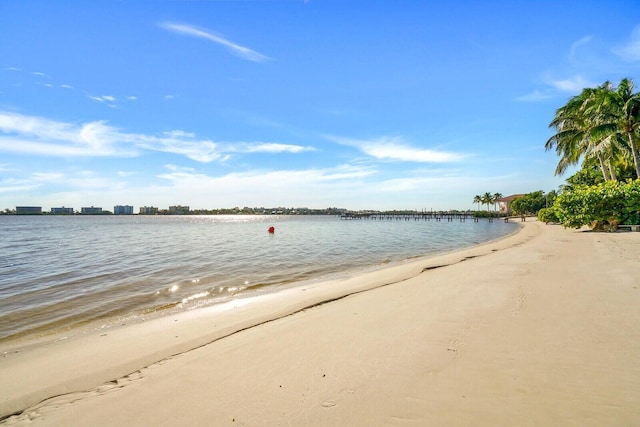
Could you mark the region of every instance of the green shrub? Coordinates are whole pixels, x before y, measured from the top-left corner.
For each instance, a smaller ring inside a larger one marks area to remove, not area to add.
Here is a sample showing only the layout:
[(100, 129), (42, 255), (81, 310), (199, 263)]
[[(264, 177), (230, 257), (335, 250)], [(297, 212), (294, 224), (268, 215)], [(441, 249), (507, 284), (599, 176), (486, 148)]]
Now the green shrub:
[(550, 223), (558, 223), (560, 222), (557, 215), (555, 208), (551, 207), (549, 208), (543, 208), (538, 211), (538, 213), (537, 217), (539, 221), (544, 222), (547, 224)]
[(511, 208), (513, 212), (519, 215), (528, 214), (536, 214), (541, 209), (545, 207), (548, 202), (542, 190), (537, 191), (523, 195), (513, 200), (511, 204)]
[(560, 223), (566, 227), (577, 228), (588, 224), (594, 230), (614, 231), (620, 223), (636, 218), (640, 209), (640, 179), (625, 182), (609, 181), (592, 186), (576, 186), (560, 195), (556, 200), (554, 206)]

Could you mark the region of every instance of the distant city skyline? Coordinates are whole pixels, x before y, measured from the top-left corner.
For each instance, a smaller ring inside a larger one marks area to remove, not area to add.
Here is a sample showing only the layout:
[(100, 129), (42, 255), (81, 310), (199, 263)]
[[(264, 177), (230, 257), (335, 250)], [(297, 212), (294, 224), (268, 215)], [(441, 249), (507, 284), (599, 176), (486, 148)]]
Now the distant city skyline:
[(352, 211), (346, 208), (329, 207), (318, 209), (312, 209), (305, 207), (263, 207), (246, 207), (193, 209), (189, 206), (179, 205), (172, 205), (167, 207), (145, 206), (139, 206), (137, 213), (133, 205), (115, 205), (112, 212), (107, 208), (100, 206), (83, 206), (79, 209), (63, 206), (46, 208), (42, 206), (33, 205), (27, 206), (22, 205), (11, 209), (5, 209), (0, 211), (0, 215), (42, 214), (61, 215), (67, 215), (86, 214), (90, 215), (99, 214), (127, 215), (186, 214), (231, 214), (246, 213), (263, 215), (268, 214), (317, 214), (321, 213), (328, 214), (337, 214)]
[(306, 206), (314, 210), (334, 206), (352, 209), (474, 209), (473, 196), (487, 192), (509, 194), (556, 190), (567, 177), (554, 177), (557, 155), (543, 150), (555, 110), (583, 89), (627, 77), (640, 84), (640, 5), (632, 0), (609, 1), (410, 1), (387, 2), (320, 0), (151, 2), (47, 2), (27, 0), (0, 3), (0, 210), (24, 206), (115, 206), (123, 200), (138, 200), (149, 206), (189, 205), (193, 209), (254, 206)]

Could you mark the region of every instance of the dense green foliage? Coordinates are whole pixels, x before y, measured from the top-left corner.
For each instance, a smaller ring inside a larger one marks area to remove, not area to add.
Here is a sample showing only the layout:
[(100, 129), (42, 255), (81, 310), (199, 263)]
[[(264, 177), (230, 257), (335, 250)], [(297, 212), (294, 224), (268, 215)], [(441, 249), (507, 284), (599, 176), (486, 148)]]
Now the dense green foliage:
[(625, 182), (609, 181), (592, 186), (576, 186), (562, 193), (556, 200), (554, 206), (559, 222), (566, 227), (579, 228), (585, 225), (589, 225), (595, 230), (603, 230), (612, 231), (616, 229), (618, 225), (627, 222), (637, 222), (640, 209), (640, 179)]
[(620, 223), (640, 223), (640, 123), (640, 93), (635, 92), (633, 80), (624, 78), (616, 88), (609, 81), (595, 88), (585, 88), (580, 94), (569, 99), (565, 105), (558, 109), (550, 125), (557, 132), (544, 144), (547, 150), (555, 149), (560, 158), (555, 175), (563, 174), (570, 166), (581, 163), (581, 169), (568, 179), (562, 193), (551, 208), (539, 211), (539, 220), (546, 222), (559, 222), (566, 227), (578, 228), (587, 224), (595, 230), (615, 230)]
[(510, 206), (512, 211), (516, 214), (520, 215), (533, 214), (537, 214), (540, 210), (553, 204), (557, 196), (556, 192), (552, 191), (546, 194), (541, 190), (535, 192), (529, 193), (519, 197), (512, 201)]
[(538, 211), (537, 218), (538, 220), (547, 224), (550, 223), (559, 223), (559, 219), (558, 218), (556, 209), (554, 207), (551, 207), (547, 208), (543, 208)]

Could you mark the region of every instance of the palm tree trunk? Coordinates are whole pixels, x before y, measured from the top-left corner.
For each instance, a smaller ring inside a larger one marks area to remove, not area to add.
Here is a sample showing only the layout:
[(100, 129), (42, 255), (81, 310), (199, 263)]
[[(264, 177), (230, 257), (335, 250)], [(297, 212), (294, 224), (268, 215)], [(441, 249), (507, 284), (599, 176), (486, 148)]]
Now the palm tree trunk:
[(611, 179), (603, 158), (601, 153), (599, 153), (598, 152), (597, 157), (600, 163), (601, 170), (603, 174), (605, 182), (606, 181), (610, 181)]
[(607, 165), (611, 179), (611, 180), (616, 181), (617, 181), (617, 177), (615, 171), (615, 170), (611, 163), (611, 161), (610, 159), (606, 161)]
[(632, 151), (632, 155), (634, 162), (637, 178), (640, 178), (640, 157), (636, 146), (635, 145), (633, 136), (631, 132), (628, 132), (627, 134), (630, 146)]

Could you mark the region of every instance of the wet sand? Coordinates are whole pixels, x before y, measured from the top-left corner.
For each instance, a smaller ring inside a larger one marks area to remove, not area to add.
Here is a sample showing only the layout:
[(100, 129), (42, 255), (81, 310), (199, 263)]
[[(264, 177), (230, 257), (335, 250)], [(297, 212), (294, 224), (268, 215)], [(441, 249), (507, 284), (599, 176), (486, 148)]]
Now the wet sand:
[(541, 426), (640, 425), (640, 233), (589, 233), (528, 221), (519, 233), (498, 241), (443, 256), (417, 260), (344, 280), (289, 289), (257, 300), (248, 299), (135, 324), (67, 337), (52, 337), (45, 342), (0, 348), (0, 415), (6, 424), (63, 425), (290, 425)]

